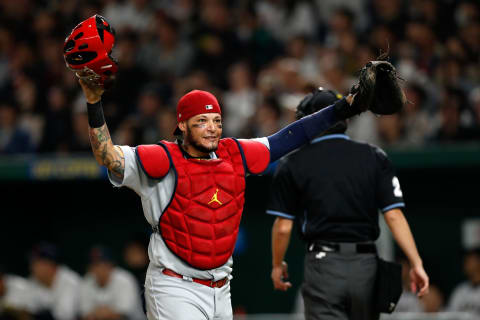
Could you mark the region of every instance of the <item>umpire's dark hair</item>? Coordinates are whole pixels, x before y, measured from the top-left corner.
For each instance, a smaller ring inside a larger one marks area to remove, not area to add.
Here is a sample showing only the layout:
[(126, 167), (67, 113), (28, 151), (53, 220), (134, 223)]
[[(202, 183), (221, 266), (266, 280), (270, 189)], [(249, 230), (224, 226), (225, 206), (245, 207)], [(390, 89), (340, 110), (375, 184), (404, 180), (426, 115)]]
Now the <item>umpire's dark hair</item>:
[[(313, 93), (309, 93), (308, 95), (304, 97), (297, 107), (296, 114), (297, 120), (320, 110), (335, 103), (337, 101), (343, 98), (344, 96), (332, 90), (327, 90), (322, 87), (318, 87)], [(336, 124), (324, 132), (323, 135), (328, 134), (340, 133), (344, 133), (347, 129), (347, 121), (341, 121)]]

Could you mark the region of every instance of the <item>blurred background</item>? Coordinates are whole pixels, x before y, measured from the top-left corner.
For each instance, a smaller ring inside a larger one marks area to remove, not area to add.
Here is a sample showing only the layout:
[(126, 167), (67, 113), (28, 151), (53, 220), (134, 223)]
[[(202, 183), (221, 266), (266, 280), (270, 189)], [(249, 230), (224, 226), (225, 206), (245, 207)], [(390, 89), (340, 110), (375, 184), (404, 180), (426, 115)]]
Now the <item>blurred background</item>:
[[(151, 230), (143, 217), (140, 200), (129, 190), (112, 188), (90, 152), (85, 102), (74, 74), (66, 68), (63, 58), (63, 41), (77, 23), (97, 13), (103, 15), (117, 31), (113, 54), (120, 64), (114, 87), (105, 93), (103, 103), (107, 122), (115, 144), (132, 146), (173, 139), (176, 100), (191, 89), (209, 90), (218, 97), (224, 114), (224, 135), (245, 138), (268, 136), (293, 121), (295, 108), (304, 95), (320, 86), (345, 94), (356, 81), (359, 68), (385, 51), (405, 82), (405, 90), (409, 102), (400, 114), (379, 117), (366, 113), (350, 121), (347, 133), (351, 138), (378, 145), (385, 149), (396, 166), (407, 205), (406, 213), (434, 288), (428, 299), (406, 301), (401, 311), (416, 312), (412, 319), (437, 319), (428, 312), (466, 312), (480, 320), (480, 252), (480, 214), (478, 196), (480, 173), (480, 7), (479, 1), (443, 0), (260, 0), (256, 1), (186, 0), (106, 0), (90, 1), (68, 0), (1, 0), (0, 5), (0, 193), (2, 202), (0, 228), (0, 311), (10, 282), (20, 292), (24, 281), (38, 281), (38, 260), (57, 266), (66, 266), (82, 282), (95, 272), (92, 250), (101, 245), (103, 261), (115, 270), (128, 273), (141, 290), (147, 259), (145, 252)], [(265, 214), (270, 176), (247, 178), (247, 201), (236, 251), (232, 287), (232, 304), (237, 318), (260, 314), (293, 314), (301, 311), (297, 296), (302, 277), (303, 245), (297, 238), (293, 239), (287, 256), (293, 287), (288, 293), (274, 292), (270, 279), (270, 231), (274, 218)], [(469, 284), (478, 299), (464, 303), (454, 303), (454, 293), (460, 284)], [(395, 260), (397, 251), (387, 236), (383, 242), (388, 256)], [(14, 316), (28, 317), (43, 307), (22, 306), (26, 312)], [(88, 318), (88, 311), (78, 311), (74, 317)], [(50, 314), (55, 320), (63, 317)]]

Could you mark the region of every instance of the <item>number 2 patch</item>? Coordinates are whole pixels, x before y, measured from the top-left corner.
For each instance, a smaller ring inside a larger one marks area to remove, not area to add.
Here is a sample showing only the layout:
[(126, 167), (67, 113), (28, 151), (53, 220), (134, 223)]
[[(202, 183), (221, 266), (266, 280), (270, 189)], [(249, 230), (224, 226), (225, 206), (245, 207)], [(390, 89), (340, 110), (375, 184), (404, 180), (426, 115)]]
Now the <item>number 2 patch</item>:
[(403, 193), (401, 189), (399, 180), (395, 175), (392, 179), (392, 184), (394, 188), (394, 196), (397, 197), (403, 197)]

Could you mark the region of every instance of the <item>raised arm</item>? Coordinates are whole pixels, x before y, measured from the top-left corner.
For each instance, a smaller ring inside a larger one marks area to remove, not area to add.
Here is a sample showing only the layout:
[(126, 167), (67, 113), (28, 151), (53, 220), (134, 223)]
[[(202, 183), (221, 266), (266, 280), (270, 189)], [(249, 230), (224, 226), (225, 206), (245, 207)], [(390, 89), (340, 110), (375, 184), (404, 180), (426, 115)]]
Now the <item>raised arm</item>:
[(87, 106), (89, 126), (89, 135), (93, 153), (97, 161), (100, 165), (104, 166), (113, 174), (123, 181), (125, 165), (125, 160), (123, 152), (120, 147), (113, 145), (107, 125), (105, 122), (101, 101), (101, 97), (104, 91), (103, 87), (90, 85), (80, 79), (79, 82), (87, 101)]
[(348, 96), (323, 109), (302, 118), (294, 122), (277, 132), (267, 137), (269, 145), (271, 163), (277, 160), (283, 156), (307, 143), (316, 136), (333, 126), (339, 121), (344, 120), (360, 113), (365, 110), (356, 109), (353, 105), (355, 95), (349, 94)]

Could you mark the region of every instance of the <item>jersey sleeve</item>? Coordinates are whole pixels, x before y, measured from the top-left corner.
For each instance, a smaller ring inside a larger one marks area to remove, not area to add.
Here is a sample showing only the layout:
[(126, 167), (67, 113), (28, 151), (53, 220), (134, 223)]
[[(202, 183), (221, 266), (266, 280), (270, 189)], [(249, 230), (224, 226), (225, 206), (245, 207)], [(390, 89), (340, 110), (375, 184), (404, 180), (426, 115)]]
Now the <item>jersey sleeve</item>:
[(295, 187), (296, 185), (291, 171), (286, 161), (282, 160), (278, 165), (272, 180), (272, 184), (270, 190), (270, 195), (266, 213), (272, 215), (293, 220), (294, 220), (300, 210), (300, 206), (299, 202), (300, 196), (298, 188)]
[(377, 181), (376, 186), (377, 188), (376, 193), (377, 205), (383, 214), (384, 213), (392, 209), (405, 207), (403, 196), (399, 180), (396, 175), (393, 165), (383, 150), (379, 148), (375, 148), (375, 153), (377, 169)]
[(146, 197), (152, 190), (152, 186), (148, 182), (148, 178), (143, 171), (140, 163), (137, 158), (135, 154), (135, 148), (128, 146), (120, 146), (124, 154), (125, 162), (125, 168), (123, 180), (120, 179), (108, 171), (108, 175), (109, 179), (113, 186), (118, 187), (122, 187), (124, 186), (129, 188), (136, 192), (140, 197)]

